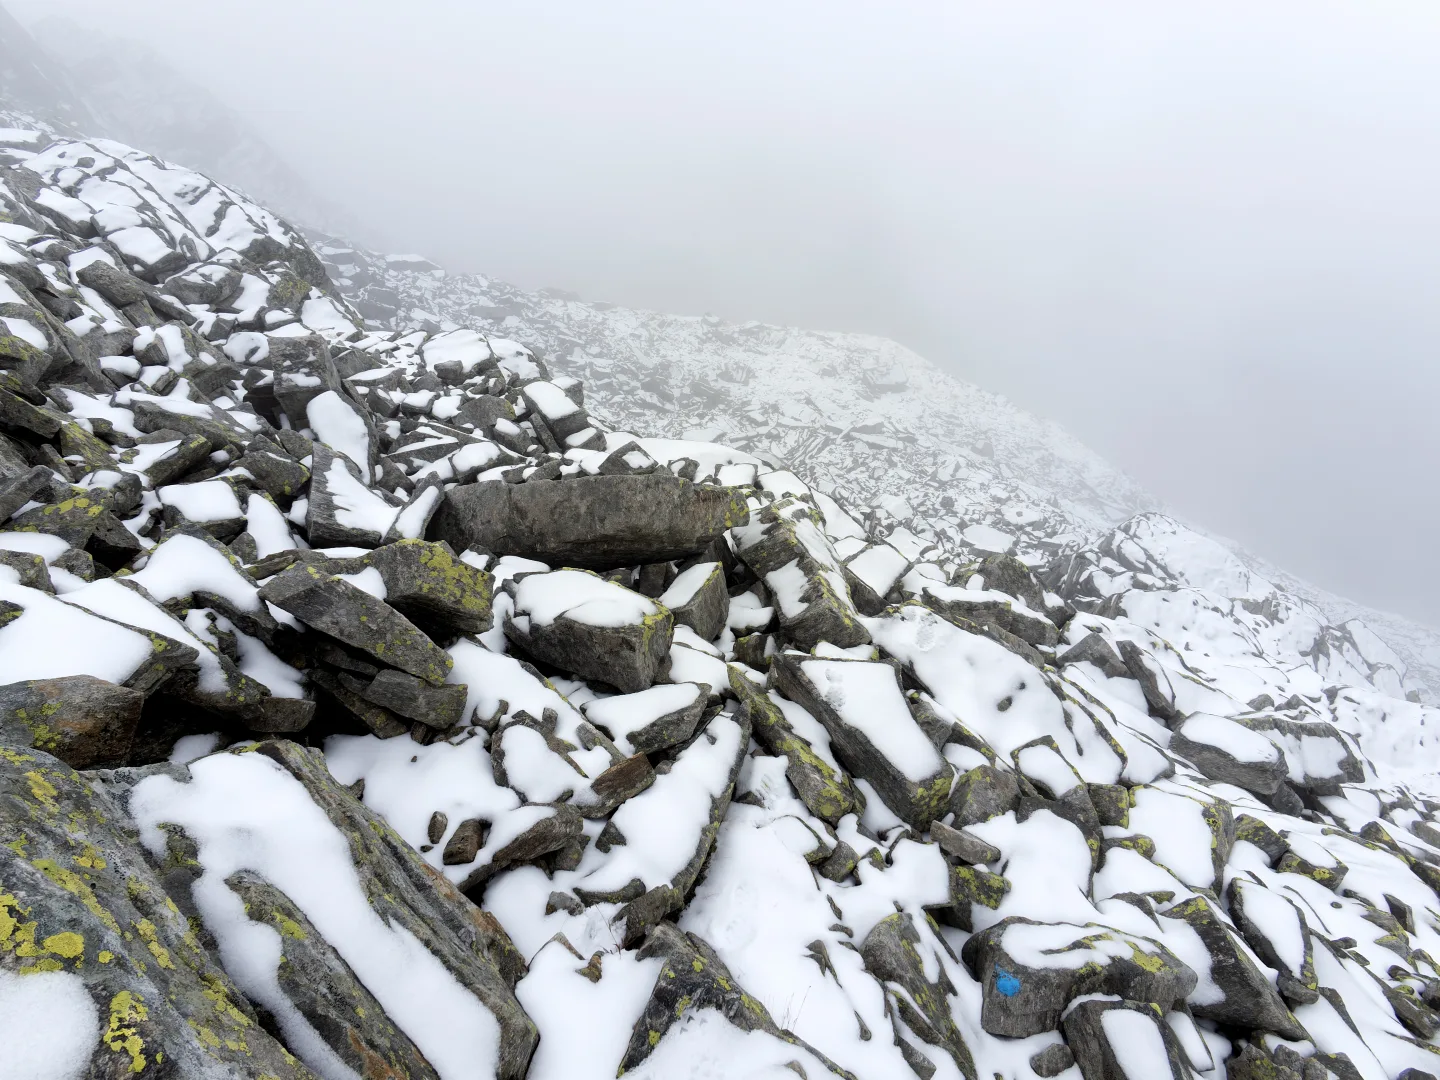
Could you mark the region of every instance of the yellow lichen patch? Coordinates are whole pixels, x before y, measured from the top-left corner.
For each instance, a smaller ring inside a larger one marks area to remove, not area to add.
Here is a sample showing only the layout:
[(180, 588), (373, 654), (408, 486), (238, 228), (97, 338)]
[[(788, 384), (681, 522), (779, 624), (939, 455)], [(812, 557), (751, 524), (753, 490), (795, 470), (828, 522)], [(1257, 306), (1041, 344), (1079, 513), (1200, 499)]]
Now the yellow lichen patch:
[(114, 953), (108, 950), (103, 950), (97, 954), (97, 960), (102, 964), (110, 964), (114, 959)]
[(129, 1060), (129, 1072), (138, 1073), (144, 1070), (148, 1061), (143, 1053), (144, 1042), (135, 1026), (148, 1019), (148, 1010), (141, 996), (130, 991), (121, 991), (112, 998), (109, 1007), (109, 1022), (100, 1040), (112, 1051), (127, 1056)]
[(102, 907), (88, 884), (73, 871), (60, 867), (51, 860), (36, 860), (32, 865), (53, 882), (77, 897), (88, 911), (114, 932), (120, 932), (118, 924), (114, 917)]
[(145, 944), (160, 966), (165, 969), (173, 969), (174, 965), (167, 948), (158, 941), (156, 925), (148, 919), (143, 919), (137, 922), (133, 923), (140, 938)]
[(83, 844), (80, 855), (72, 856), (72, 861), (77, 865), (87, 869), (96, 870), (104, 869), (108, 865), (98, 849), (88, 841)]
[(29, 786), (32, 798), (50, 813), (58, 812), (58, 805), (56, 801), (58, 791), (39, 770), (31, 770), (24, 774)]
[(80, 934), (70, 931), (65, 931), (45, 938), (42, 944), (45, 950), (66, 959), (76, 959), (83, 956), (84, 940)]

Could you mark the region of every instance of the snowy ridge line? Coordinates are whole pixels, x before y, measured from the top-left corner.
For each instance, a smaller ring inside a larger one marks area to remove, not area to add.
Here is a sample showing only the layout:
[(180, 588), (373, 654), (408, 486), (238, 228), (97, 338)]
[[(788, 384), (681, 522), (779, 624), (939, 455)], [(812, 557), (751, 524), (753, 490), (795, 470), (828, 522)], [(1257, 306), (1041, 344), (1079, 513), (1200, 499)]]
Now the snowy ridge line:
[[(0, 847), (0, 1011), (10, 1057), (34, 1075), (361, 1076), (552, 1078), (709, 1076), (1232, 1078), (1411, 1080), (1433, 1072), (1440, 1019), (1440, 805), (1433, 743), (1440, 712), (1417, 702), (1400, 659), (1360, 625), (1335, 625), (1212, 542), (1155, 513), (1081, 531), (1083, 506), (1043, 501), (1005, 458), (1042, 434), (1004, 435), (946, 484), (968, 507), (925, 525), (929, 497), (870, 473), (843, 503), (777, 460), (687, 429), (742, 428), (736, 400), (686, 405), (685, 431), (617, 428), (593, 411), (595, 392), (518, 338), (521, 322), (406, 330), (368, 327), (300, 234), (229, 187), (116, 142), (55, 137), (11, 116), (0, 138), (0, 823), (23, 840)], [(843, 385), (805, 408), (842, 402), (852, 431), (900, 444), (917, 464), (940, 437), (900, 426), (896, 372), (924, 381), (898, 352), (869, 373), (865, 412)], [(634, 369), (609, 375), (604, 416), (621, 416)], [(1066, 451), (1031, 475), (1083, 475), (1094, 462)], [(761, 418), (786, 434), (807, 418), (785, 405)], [(793, 442), (822, 464), (841, 460), (808, 433)], [(793, 355), (816, 358), (819, 338), (793, 333)], [(642, 418), (667, 399), (639, 381)]]

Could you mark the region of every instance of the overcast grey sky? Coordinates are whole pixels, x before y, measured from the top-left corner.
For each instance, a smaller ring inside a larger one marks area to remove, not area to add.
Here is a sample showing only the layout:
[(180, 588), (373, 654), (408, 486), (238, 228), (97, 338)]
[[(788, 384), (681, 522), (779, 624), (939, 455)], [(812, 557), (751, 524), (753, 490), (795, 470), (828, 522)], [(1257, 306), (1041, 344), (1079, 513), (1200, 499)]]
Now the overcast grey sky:
[(884, 3), (645, 3), (238, 0), (222, 5), (160, 0), (8, 0), (22, 20), (62, 13), (111, 33), (144, 37), (268, 132), (272, 142), (316, 187), (367, 218), (373, 240), (533, 287), (555, 285), (621, 304), (889, 334), (957, 374), (1061, 422), (1192, 520), (1231, 537), (1303, 577), (1364, 602), (1440, 624), (1436, 537), (1440, 530), (1440, 9), (1430, 0), (1268, 0)]

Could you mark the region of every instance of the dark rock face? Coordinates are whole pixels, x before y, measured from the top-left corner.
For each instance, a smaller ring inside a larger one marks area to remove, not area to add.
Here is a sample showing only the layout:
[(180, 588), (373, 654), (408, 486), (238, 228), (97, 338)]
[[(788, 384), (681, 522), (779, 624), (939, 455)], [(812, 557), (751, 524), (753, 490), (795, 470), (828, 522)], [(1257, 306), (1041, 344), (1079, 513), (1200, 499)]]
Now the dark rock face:
[(450, 657), (404, 617), (388, 605), (348, 581), (325, 573), (313, 566), (298, 565), (276, 576), (261, 589), (261, 597), (296, 616), (308, 625), (377, 659), (380, 663), (400, 669), (438, 686), (444, 683), (452, 664)]
[(1241, 787), (1261, 795), (1273, 795), (1286, 778), (1285, 762), (1281, 751), (1265, 739), (1251, 739), (1259, 748), (1247, 758), (1240, 757), (1229, 748), (1234, 740), (1215, 735), (1216, 729), (1223, 732), (1227, 724), (1242, 736), (1247, 733), (1241, 725), (1225, 719), (1202, 715), (1185, 719), (1177, 725), (1169, 747), (1174, 753), (1191, 761), (1209, 778)]
[(83, 769), (121, 765), (127, 759), (145, 697), (138, 691), (88, 676), (73, 676), (0, 686), (0, 737), (13, 745), (29, 745), (52, 754), (73, 768)]
[(667, 474), (580, 477), (515, 485), (494, 480), (450, 489), (429, 528), (431, 537), (448, 541), (458, 550), (471, 547), (500, 554), (519, 555), (557, 565), (597, 569), (682, 558), (702, 552), (722, 531), (749, 521), (745, 499), (733, 489), (692, 484)]

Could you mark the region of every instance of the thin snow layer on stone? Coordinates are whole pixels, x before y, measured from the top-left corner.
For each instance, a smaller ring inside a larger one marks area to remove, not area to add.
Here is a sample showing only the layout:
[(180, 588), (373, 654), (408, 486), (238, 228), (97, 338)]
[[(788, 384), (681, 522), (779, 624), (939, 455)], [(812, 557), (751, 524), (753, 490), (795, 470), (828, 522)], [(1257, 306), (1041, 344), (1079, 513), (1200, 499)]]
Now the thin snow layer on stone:
[(549, 941), (531, 961), (528, 973), (515, 987), (517, 997), (542, 1036), (526, 1073), (527, 1080), (614, 1080), (635, 1024), (647, 1002), (664, 962), (658, 957), (642, 960), (633, 952), (608, 952), (603, 955), (600, 981), (593, 983), (581, 973), (574, 954), (559, 941)]
[(4, 1046), (0, 1075), (17, 1080), (75, 1080), (84, 1075), (101, 1034), (100, 1016), (80, 975), (59, 971), (42, 971), (16, 974), (0, 969), (0, 1046)]
[(1167, 1075), (1170, 1070), (1167, 1047), (1160, 1029), (1152, 1015), (1124, 1008), (1105, 1010), (1100, 1019), (1101, 1027), (1125, 1080), (1150, 1080)]
[[(1195, 713), (1188, 716), (1177, 730), (1189, 740), (1219, 749), (1238, 761), (1251, 763), (1278, 762), (1282, 753), (1271, 739), (1228, 718), (1204, 713)], [(1339, 760), (1333, 772), (1338, 772)]]
[(1272, 946), (1277, 957), (1291, 973), (1300, 974), (1305, 958), (1305, 925), (1297, 909), (1278, 893), (1266, 888), (1243, 883), (1240, 887), (1245, 916)]
[(1016, 755), (1018, 768), (1028, 778), (1046, 786), (1054, 796), (1060, 797), (1079, 785), (1080, 781), (1077, 775), (1057, 752), (1046, 744), (1037, 744), (1023, 749)]
[(200, 591), (221, 597), (241, 610), (255, 612), (262, 608), (257, 587), (238, 571), (222, 553), (198, 538), (183, 534), (173, 534), (166, 538), (151, 552), (144, 568), (131, 576), (130, 580), (141, 586), (161, 604)]
[(411, 933), (383, 921), (369, 905), (351, 860), (348, 841), (310, 797), (301, 783), (261, 754), (219, 754), (191, 763), (189, 784), (157, 774), (135, 786), (129, 805), (147, 847), (159, 857), (166, 848), (161, 823), (177, 824), (196, 840), (202, 872), (191, 891), (207, 929), (215, 936), (225, 968), (247, 995), (274, 1013), (291, 1046), (305, 1062), (326, 1078), (348, 1073), (281, 990), (275, 972), (282, 952), (278, 931), (248, 919), (241, 900), (224, 882), (237, 871), (251, 870), (279, 889), (299, 908), (445, 1080), (474, 1077), (497, 1062), (499, 1030), (494, 1016)]
[(844, 723), (857, 730), (909, 780), (918, 784), (932, 777), (943, 768), (944, 761), (910, 714), (893, 669), (887, 664), (816, 659), (800, 663), (803, 674)]
[(637, 878), (648, 888), (671, 881), (695, 854), (702, 829), (711, 821), (712, 801), (723, 794), (741, 747), (739, 724), (724, 714), (713, 718), (704, 730), (675, 760), (670, 772), (658, 776), (650, 788), (623, 803), (610, 820), (626, 839), (625, 845), (612, 847), (608, 853), (589, 847), (579, 869), (575, 885), (597, 893), (617, 890)]
[(1204, 817), (1204, 806), (1198, 799), (1182, 794), (1163, 781), (1156, 785), (1133, 789), (1133, 804), (1129, 812), (1129, 831), (1153, 838), (1156, 844), (1155, 860), (1171, 871), (1182, 881), (1193, 888), (1210, 887), (1215, 881), (1214, 850), (1215, 837)]
[(527, 385), (524, 392), (545, 418), (553, 420), (560, 419), (572, 415), (578, 411), (580, 407), (559, 387), (549, 382), (535, 382)]
[(784, 1080), (797, 1075), (791, 1064), (798, 1064), (807, 1076), (821, 1076), (827, 1073), (824, 1063), (802, 1048), (762, 1031), (744, 1031), (732, 1025), (718, 1012), (708, 1009), (688, 1012), (670, 1028), (647, 1059), (625, 1075), (636, 1080), (700, 1080), (711, 1077), (744, 1077), (750, 1080)]
[(556, 735), (578, 745), (575, 730), (583, 717), (563, 696), (524, 667), (517, 658), (494, 652), (471, 640), (462, 639), (448, 650), (454, 664), (446, 682), (467, 685), (468, 691), (465, 720), (478, 723), (495, 715), (502, 701), (508, 705), (508, 716), (522, 710), (537, 718), (542, 717), (546, 708), (555, 710), (558, 715)]
[(661, 605), (672, 609), (688, 604), (715, 571), (719, 564), (714, 562), (702, 562), (683, 570), (657, 600)]
[(636, 693), (615, 696), (590, 702), (583, 707), (584, 714), (594, 723), (606, 729), (619, 746), (628, 754), (634, 752), (628, 740), (634, 732), (654, 722), (663, 716), (691, 706), (703, 692), (701, 687), (688, 683), (658, 685)]
[(780, 709), (785, 719), (796, 733), (807, 741), (816, 754), (838, 773), (845, 773), (832, 752), (830, 734), (823, 724), (802, 706), (785, 698), (771, 690), (768, 695), (770, 700)]
[(70, 548), (61, 537), (44, 533), (16, 532), (0, 532), (0, 551), (12, 551), (40, 554), (48, 565)]
[(127, 625), (167, 636), (195, 649), (198, 655), (199, 687), (207, 693), (223, 693), (227, 687), (227, 680), (217, 657), (177, 619), (116, 579), (111, 578), (96, 581), (66, 594), (64, 602)]
[(262, 495), (252, 492), (247, 499), (246, 510), (246, 530), (254, 540), (256, 545), (257, 559), (263, 559), (271, 555), (300, 546), (291, 532), (284, 516), (274, 504)]
[(459, 329), (436, 335), (427, 341), (422, 350), (422, 356), (427, 367), (432, 370), (440, 363), (459, 362), (464, 370), (468, 375), (479, 364), (492, 358), (493, 354), (488, 340), (476, 330)]
[(676, 640), (670, 651), (670, 666), (667, 677), (673, 682), (701, 683), (708, 686), (712, 695), (722, 695), (728, 686), (728, 668), (723, 660), (705, 651), (684, 645)]
[(358, 409), (334, 390), (328, 390), (314, 397), (306, 406), (307, 420), (318, 441), (348, 458), (359, 470), (363, 481), (368, 485), (371, 481), (370, 455), (371, 451), (370, 432)]
[(852, 573), (881, 597), (886, 595), (909, 566), (909, 560), (889, 544), (880, 544), (869, 547), (851, 559), (846, 565)]
[(437, 485), (432, 485), (423, 490), (399, 512), (395, 520), (394, 529), (402, 539), (422, 539), (426, 528), (434, 509), (443, 495), (443, 489)]
[(803, 594), (809, 586), (809, 579), (796, 559), (765, 575), (765, 582), (775, 597), (782, 613), (787, 618), (799, 618), (809, 605)]
[(344, 459), (337, 457), (332, 462), (325, 476), (325, 485), (334, 504), (336, 522), (345, 527), (384, 535), (395, 521), (401, 509), (390, 504), (354, 477), (345, 466)]
[(1088, 783), (1113, 783), (1119, 778), (1122, 764), (1088, 718), (1081, 716), (1068, 724), (1064, 708), (1039, 671), (992, 639), (964, 631), (919, 605), (907, 605), (895, 614), (864, 621), (876, 644), (911, 668), (939, 704), (987, 742), (1003, 758), (1024, 744), (1047, 735), (1054, 738), (1066, 759)]
[(388, 591), (383, 577), (378, 569), (374, 567), (366, 567), (354, 573), (337, 575), (340, 579), (349, 583), (364, 592), (383, 602), (388, 598)]
[(530, 803), (552, 803), (576, 796), (581, 803), (587, 800), (588, 781), (603, 772), (612, 762), (603, 746), (596, 746), (588, 751), (578, 749), (563, 757), (550, 748), (543, 734), (530, 726), (516, 723), (505, 728), (503, 734), (505, 776), (509, 786)]
[(196, 483), (169, 485), (160, 488), (157, 493), (162, 505), (176, 508), (188, 521), (200, 523), (235, 520), (245, 516), (232, 485), (222, 480), (211, 480)]
[(0, 580), (0, 599), (24, 607), (24, 614), (0, 628), (0, 685), (29, 680), (88, 674), (113, 683), (123, 683), (154, 653), (150, 640), (142, 633), (104, 620), (38, 590)]
[(1047, 810), (1039, 810), (1021, 823), (1012, 811), (966, 829), (1001, 851), (1004, 874), (1012, 886), (995, 910), (973, 905), (974, 926), (978, 931), (1013, 914), (1039, 920), (1084, 922), (1099, 918), (1087, 895), (1093, 861), (1085, 837), (1073, 823)]
[(26, 320), (3, 315), (0, 319), (10, 334), (26, 342), (35, 348), (43, 351), (49, 347), (45, 334), (37, 326)]
[(658, 611), (656, 604), (642, 595), (592, 574), (577, 570), (560, 570), (528, 576), (517, 583), (516, 612), (528, 616), (533, 625), (547, 626), (563, 615), (575, 621), (596, 627), (613, 628), (639, 624)]

